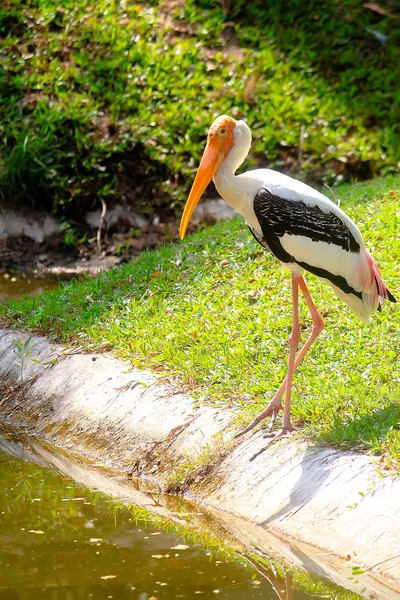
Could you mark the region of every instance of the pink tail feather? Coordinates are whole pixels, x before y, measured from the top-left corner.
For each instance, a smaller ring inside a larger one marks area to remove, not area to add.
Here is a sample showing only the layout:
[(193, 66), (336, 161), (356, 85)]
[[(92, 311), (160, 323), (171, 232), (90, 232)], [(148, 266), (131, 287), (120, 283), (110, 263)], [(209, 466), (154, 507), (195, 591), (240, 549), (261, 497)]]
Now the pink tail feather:
[(357, 293), (346, 293), (331, 282), (329, 282), (334, 289), (338, 297), (348, 304), (355, 314), (363, 321), (368, 323), (371, 319), (371, 314), (381, 309), (385, 299), (393, 302), (397, 301), (387, 288), (383, 280), (377, 265), (372, 257), (363, 246), (361, 252), (352, 264), (353, 270), (351, 274), (351, 285)]
[(374, 288), (375, 283), (378, 295), (381, 299), (389, 299), (389, 292), (383, 280), (378, 267), (372, 256), (368, 252), (365, 248), (364, 250), (370, 267), (371, 273), (371, 283)]

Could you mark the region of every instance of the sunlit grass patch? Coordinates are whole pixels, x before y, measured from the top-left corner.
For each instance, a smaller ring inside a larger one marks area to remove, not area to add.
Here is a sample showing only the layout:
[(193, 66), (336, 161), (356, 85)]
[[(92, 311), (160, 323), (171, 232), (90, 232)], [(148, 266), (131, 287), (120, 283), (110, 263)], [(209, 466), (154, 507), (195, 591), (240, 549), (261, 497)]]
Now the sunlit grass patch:
[[(206, 228), (181, 242), (143, 253), (136, 261), (90, 280), (60, 284), (60, 288), (39, 298), (10, 303), (1, 308), (4, 318), (13, 325), (49, 335), (55, 339), (78, 342), (92, 348), (106, 348), (135, 365), (153, 368), (191, 391), (195, 397), (206, 397), (213, 402), (231, 405), (243, 421), (248, 420), (267, 403), (285, 375), (288, 349), (287, 340), (291, 327), (290, 275), (252, 239), (240, 218)], [(326, 322), (326, 327), (294, 378), (293, 415), (296, 425), (315, 440), (341, 447), (365, 449), (376, 454), (384, 453), (386, 461), (400, 464), (400, 377), (399, 358), (400, 346), (399, 305), (386, 304), (382, 313), (375, 314), (372, 325), (362, 324), (327, 286), (310, 275), (307, 279), (313, 297)], [(342, 207), (359, 225), (390, 290), (400, 298), (400, 260), (399, 225), (400, 176), (340, 188), (338, 192)], [(303, 340), (312, 323), (304, 302), (301, 306)]]

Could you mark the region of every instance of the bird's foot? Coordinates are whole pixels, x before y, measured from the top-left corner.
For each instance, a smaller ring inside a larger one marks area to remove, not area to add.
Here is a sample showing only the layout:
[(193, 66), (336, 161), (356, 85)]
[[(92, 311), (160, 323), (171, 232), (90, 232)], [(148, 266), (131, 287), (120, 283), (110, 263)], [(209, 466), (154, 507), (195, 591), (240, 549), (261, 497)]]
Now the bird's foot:
[(290, 427), (283, 427), (279, 430), (276, 432), (271, 432), (271, 427), (267, 434), (266, 434), (262, 437), (266, 438), (269, 438), (273, 440), (277, 440), (278, 438), (287, 437), (293, 437), (294, 428), (290, 425), (288, 426)]
[(282, 405), (280, 401), (277, 402), (273, 400), (268, 407), (261, 412), (245, 429), (235, 435), (234, 439), (242, 436), (250, 431), (261, 421), (269, 416), (271, 417), (271, 421), (269, 429), (269, 433), (271, 431), (275, 423), (278, 412), (283, 409)]

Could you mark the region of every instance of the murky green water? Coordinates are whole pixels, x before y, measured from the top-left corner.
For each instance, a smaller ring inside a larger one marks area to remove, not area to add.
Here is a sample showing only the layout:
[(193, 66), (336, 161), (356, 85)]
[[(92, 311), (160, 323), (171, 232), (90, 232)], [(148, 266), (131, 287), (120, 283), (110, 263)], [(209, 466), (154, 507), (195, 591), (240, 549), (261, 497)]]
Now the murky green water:
[(11, 273), (0, 273), (0, 302), (4, 302), (8, 300), (19, 300), (25, 294), (32, 297), (42, 294), (47, 290), (54, 289), (58, 286), (58, 282), (56, 279), (46, 278), (39, 278), (31, 276), (24, 276)]
[[(199, 524), (210, 521), (195, 504), (151, 494), (143, 497), (153, 515), (143, 505), (139, 507), (124, 499), (114, 500), (98, 490), (79, 485), (56, 469), (48, 466), (48, 457), (52, 455), (54, 464), (73, 466), (71, 458), (28, 436), (22, 435), (6, 426), (0, 425), (0, 600), (45, 599), (96, 600), (117, 599), (147, 600), (189, 598), (261, 599), (302, 600), (313, 598), (360, 598), (315, 578), (303, 584), (301, 578), (277, 571), (272, 567), (260, 567), (234, 547), (229, 549), (217, 545), (215, 538), (203, 532), (201, 524), (185, 534), (185, 522), (193, 516)], [(85, 478), (85, 464), (76, 464), (77, 477)], [(167, 510), (170, 514), (170, 520), (159, 517)]]

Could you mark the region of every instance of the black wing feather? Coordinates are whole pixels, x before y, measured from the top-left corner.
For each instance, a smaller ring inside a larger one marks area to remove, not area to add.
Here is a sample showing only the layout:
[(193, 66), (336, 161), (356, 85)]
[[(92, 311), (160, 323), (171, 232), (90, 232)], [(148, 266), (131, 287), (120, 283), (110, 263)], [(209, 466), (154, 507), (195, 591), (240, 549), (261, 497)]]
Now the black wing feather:
[[(272, 251), (281, 236), (287, 234), (307, 237), (315, 241), (320, 241), (339, 246), (348, 252), (359, 253), (361, 247), (352, 233), (337, 215), (332, 212), (326, 213), (317, 206), (310, 206), (302, 201), (287, 200), (272, 194), (266, 189), (262, 189), (256, 195), (254, 201), (254, 210), (263, 232), (265, 238)], [(269, 243), (270, 238), (275, 238), (272, 247)]]
[[(352, 233), (335, 213), (325, 213), (318, 206), (310, 207), (305, 202), (288, 200), (272, 194), (266, 189), (262, 189), (256, 195), (254, 201), (254, 210), (261, 227), (265, 243), (278, 260), (285, 263), (295, 263), (317, 276), (328, 280), (344, 292), (353, 294), (361, 298), (361, 293), (354, 290), (342, 276), (332, 274), (324, 269), (297, 260), (284, 249), (280, 240), (285, 234), (309, 237), (314, 241), (320, 241), (339, 246), (349, 252), (360, 253), (360, 246)], [(258, 237), (252, 232), (258, 241)]]

